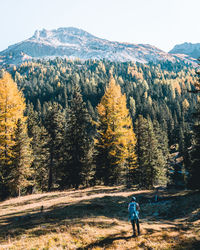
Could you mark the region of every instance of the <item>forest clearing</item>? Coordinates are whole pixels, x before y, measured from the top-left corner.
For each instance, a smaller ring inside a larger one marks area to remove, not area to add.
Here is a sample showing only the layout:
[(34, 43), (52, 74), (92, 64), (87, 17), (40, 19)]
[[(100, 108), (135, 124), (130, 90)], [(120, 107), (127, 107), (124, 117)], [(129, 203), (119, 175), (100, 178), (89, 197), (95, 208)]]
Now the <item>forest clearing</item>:
[[(34, 194), (16, 198), (9, 199), (0, 203), (0, 249), (109, 249), (200, 249), (200, 196), (198, 191), (156, 190), (143, 190), (137, 191), (133, 189), (127, 189), (123, 186), (115, 186), (111, 187), (97, 186), (88, 188), (76, 190), (72, 189), (60, 192), (59, 191), (40, 194)], [(128, 220), (128, 214), (127, 207), (133, 194), (135, 196), (141, 208), (140, 214), (141, 230), (141, 235), (135, 238), (131, 238), (132, 232), (131, 224)], [(158, 195), (158, 199), (155, 203), (155, 195)]]

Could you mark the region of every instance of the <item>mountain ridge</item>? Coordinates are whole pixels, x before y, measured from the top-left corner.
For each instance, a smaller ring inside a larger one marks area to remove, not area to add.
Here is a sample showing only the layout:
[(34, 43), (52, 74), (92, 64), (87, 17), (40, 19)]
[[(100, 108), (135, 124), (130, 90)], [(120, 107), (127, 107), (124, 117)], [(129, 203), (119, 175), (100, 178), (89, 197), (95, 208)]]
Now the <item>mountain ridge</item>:
[(42, 29), (44, 30), (36, 30), (33, 36), (21, 42), (11, 45), (6, 49), (0, 52), (0, 65), (11, 64), (18, 64), (24, 61), (33, 59), (46, 58), (65, 57), (71, 59), (79, 58), (84, 60), (93, 59), (104, 59), (112, 61), (122, 61), (120, 62), (133, 61), (143, 63), (163, 61), (167, 61), (168, 60), (173, 62), (182, 61), (192, 63), (196, 60), (187, 56), (179, 55), (178, 56), (170, 53), (165, 52), (154, 46), (147, 44), (136, 44), (121, 42), (111, 41), (97, 37), (81, 29), (70, 27), (61, 28), (50, 30)]
[(168, 52), (171, 54), (184, 54), (194, 58), (197, 59), (200, 57), (200, 43), (190, 43), (186, 42), (184, 43), (175, 45), (173, 49)]

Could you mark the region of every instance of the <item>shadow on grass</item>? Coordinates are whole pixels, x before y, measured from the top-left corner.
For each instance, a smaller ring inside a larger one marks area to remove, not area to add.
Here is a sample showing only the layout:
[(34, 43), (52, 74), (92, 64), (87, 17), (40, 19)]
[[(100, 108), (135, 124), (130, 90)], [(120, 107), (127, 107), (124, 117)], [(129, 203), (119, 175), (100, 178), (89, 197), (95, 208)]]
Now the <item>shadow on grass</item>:
[[(39, 208), (31, 210), (26, 210), (27, 214), (20, 215), (22, 212), (10, 214), (7, 216), (3, 216), (0, 221), (0, 240), (3, 240), (9, 236), (12, 237), (19, 236), (27, 232), (27, 230), (33, 230), (29, 233), (33, 236), (44, 235), (55, 231), (57, 227), (63, 226), (66, 228), (70, 225), (89, 223), (90, 222), (84, 222), (84, 219), (92, 219), (101, 216), (112, 219), (117, 219), (127, 221), (128, 217), (127, 207), (131, 197), (134, 193), (133, 190), (133, 194), (128, 197), (113, 195), (106, 195), (102, 197), (97, 197), (93, 198), (89, 196), (83, 196), (85, 198), (70, 204), (66, 202), (55, 205), (47, 209), (46, 210), (44, 206), (44, 211), (41, 213)], [(141, 206), (147, 202), (148, 202), (149, 198), (153, 197), (154, 193), (153, 192), (150, 196), (149, 192), (144, 192), (141, 194), (137, 194), (135, 195)], [(100, 223), (92, 222), (93, 226), (109, 228), (109, 227), (114, 226), (112, 223)], [(62, 197), (67, 195), (59, 194), (56, 195), (50, 196), (47, 198), (50, 199), (52, 197)], [(80, 197), (88, 193), (86, 192), (80, 193), (83, 192), (79, 190), (79, 194), (76, 194)], [(181, 199), (186, 197), (181, 197), (178, 200), (178, 196), (173, 199), (176, 203)], [(106, 192), (120, 192), (114, 188), (113, 190), (107, 190)], [(192, 212), (195, 208), (190, 205), (189, 212)], [(116, 240), (116, 238), (110, 238), (108, 241)], [(42, 196), (40, 200), (45, 200)], [(101, 193), (105, 192), (105, 190), (102, 190)], [(142, 217), (145, 218), (145, 215)], [(90, 192), (87, 194), (91, 194)]]
[(78, 248), (77, 250), (84, 250), (93, 249), (95, 247), (102, 247), (104, 250), (104, 247), (107, 247), (113, 244), (114, 241), (120, 240), (124, 240), (126, 241), (134, 237), (130, 236), (119, 236), (119, 234), (113, 234), (108, 237), (101, 239), (87, 245), (88, 246)]
[(96, 194), (105, 194), (110, 193), (108, 194), (123, 192), (123, 191), (127, 191), (127, 188), (122, 188), (124, 189), (117, 187), (110, 187), (106, 188), (106, 187), (102, 190), (101, 186), (96, 188), (91, 189), (93, 190), (81, 189), (78, 190), (74, 189), (69, 190), (65, 193), (59, 193), (55, 194), (47, 193), (47, 195), (41, 195), (41, 197), (27, 199), (24, 201), (15, 202), (13, 205), (9, 204), (3, 205), (0, 206), (0, 209), (8, 209), (12, 206), (23, 206), (28, 205), (39, 202), (42, 202), (55, 199), (64, 197), (68, 197), (73, 196), (71, 197), (77, 198), (85, 196), (90, 196)]
[[(127, 218), (127, 198), (120, 196), (104, 196), (104, 197), (92, 199), (88, 199), (88, 197), (84, 200), (78, 201), (75, 204), (61, 203), (59, 205), (50, 207), (47, 211), (44, 206), (44, 212), (41, 213), (39, 208), (36, 210), (31, 211), (31, 209), (27, 210), (27, 214), (21, 215), (21, 211), (18, 213), (13, 213), (2, 217), (0, 221), (0, 239), (2, 240), (8, 237), (8, 236), (13, 237), (19, 236), (23, 234), (28, 230), (32, 229), (31, 235), (37, 236), (42, 234), (44, 235), (55, 230), (55, 228), (63, 225), (66, 226), (73, 224), (74, 225), (83, 223), (83, 219), (90, 218), (95, 218), (98, 216), (104, 216), (110, 218), (116, 218), (123, 219)], [(95, 225), (101, 227), (109, 227), (109, 222), (106, 226), (101, 223)], [(42, 231), (40, 227), (44, 227)]]
[(0, 209), (7, 209), (11, 207), (12, 206), (23, 206), (28, 205), (39, 202), (42, 202), (55, 199), (59, 198), (66, 197), (66, 194), (62, 195), (60, 194), (57, 194), (53, 195), (45, 195), (38, 198), (34, 198), (23, 201), (20, 201), (13, 204), (14, 205), (8, 204), (0, 206)]
[(200, 218), (199, 214), (196, 214), (195, 211), (200, 208), (200, 192), (198, 191), (193, 191), (192, 193), (188, 194), (187, 193), (183, 195), (179, 196), (177, 195), (170, 198), (169, 196), (169, 199), (171, 199), (172, 203), (171, 209), (165, 214), (163, 214), (163, 217), (173, 220), (178, 218), (180, 219), (185, 217), (186, 216), (190, 216), (190, 221), (194, 221)]
[(188, 238), (190, 239), (186, 239), (179, 242), (173, 247), (173, 250), (199, 250), (200, 248), (200, 241), (194, 238)]

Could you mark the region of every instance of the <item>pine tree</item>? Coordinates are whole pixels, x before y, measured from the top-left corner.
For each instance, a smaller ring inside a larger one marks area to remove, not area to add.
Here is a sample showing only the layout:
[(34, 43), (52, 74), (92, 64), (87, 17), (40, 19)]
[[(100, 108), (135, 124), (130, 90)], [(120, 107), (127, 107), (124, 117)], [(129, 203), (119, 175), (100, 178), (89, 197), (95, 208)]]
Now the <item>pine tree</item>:
[(136, 166), (136, 158), (135, 149), (136, 139), (135, 135), (133, 131), (132, 121), (129, 114), (128, 110), (126, 106), (126, 96), (122, 95), (120, 86), (115, 84), (115, 80), (111, 77), (108, 87), (107, 87), (104, 95), (101, 100), (100, 104), (97, 107), (99, 118), (97, 124), (97, 137), (95, 141), (95, 145), (97, 153), (96, 156), (96, 178), (101, 180), (107, 185), (124, 182), (128, 176), (128, 182), (130, 182), (130, 173)]
[(65, 165), (63, 169), (63, 177), (62, 186), (71, 186), (77, 188), (81, 185), (88, 186), (93, 176), (92, 171), (92, 157), (93, 145), (90, 138), (91, 120), (85, 104), (83, 101), (80, 89), (76, 84), (73, 90), (71, 102), (70, 106), (67, 110), (66, 134), (65, 139)]
[(15, 130), (17, 126), (17, 122), (20, 118), (23, 123), (25, 119), (24, 115), (25, 105), (24, 98), (22, 94), (18, 89), (16, 83), (12, 79), (9, 73), (5, 72), (0, 80), (0, 182), (1, 190), (6, 193), (8, 194), (8, 182), (7, 178), (9, 174), (10, 168), (12, 166), (13, 154), (13, 148), (15, 145)]
[(179, 172), (179, 175), (182, 175), (182, 187), (185, 187), (186, 185), (188, 172), (191, 161), (189, 151), (190, 146), (191, 148), (191, 132), (189, 126), (189, 124), (185, 122), (184, 117), (184, 115), (180, 124), (179, 135), (179, 151), (180, 157), (181, 155), (183, 159), (181, 163), (181, 168)]
[(135, 118), (136, 110), (136, 106), (135, 101), (133, 97), (130, 97), (129, 100), (130, 109), (130, 113), (133, 120)]
[(38, 116), (38, 115), (36, 111), (35, 112), (32, 105), (29, 105), (27, 111), (27, 120), (28, 134), (31, 139), (31, 147), (33, 154), (33, 159), (31, 167), (33, 171), (32, 178), (32, 184), (34, 191), (47, 191), (48, 189), (48, 169), (50, 156), (49, 155), (49, 147), (48, 147), (50, 139), (46, 129), (45, 128), (41, 123)]
[(17, 126), (15, 132), (15, 144), (13, 147), (13, 157), (12, 166), (10, 167), (8, 179), (9, 181), (9, 185), (11, 192), (11, 194), (20, 196), (22, 191), (29, 185), (31, 184), (30, 179), (30, 178), (32, 174), (31, 166), (32, 160), (32, 153), (30, 145), (30, 140), (28, 136), (27, 131), (26, 124), (22, 122), (20, 118), (17, 123)]
[[(163, 158), (165, 165), (166, 169), (167, 168), (169, 157), (169, 147), (168, 143), (167, 126), (165, 122), (165, 126), (163, 123), (164, 130), (156, 119), (155, 121), (154, 119), (153, 123), (153, 127), (154, 133), (158, 143), (158, 149), (162, 152)], [(163, 122), (164, 124), (164, 121)]]
[(49, 146), (50, 138), (48, 133), (44, 126), (36, 126), (34, 130), (38, 132), (35, 132), (35, 136), (33, 137), (32, 142), (35, 143), (35, 147), (34, 155), (34, 159), (32, 167), (34, 171), (34, 189), (41, 191), (48, 191), (48, 177), (49, 171), (48, 173), (50, 162), (50, 151)]
[[(198, 120), (193, 126), (193, 132), (192, 149), (190, 154), (191, 160), (191, 164), (189, 168), (189, 176), (188, 183), (190, 188), (195, 189), (199, 189), (200, 191), (200, 184), (199, 180), (200, 172), (200, 124)], [(200, 108), (199, 109), (200, 111)]]
[(51, 189), (56, 183), (58, 181), (59, 171), (63, 162), (63, 156), (62, 152), (63, 152), (62, 148), (64, 143), (64, 134), (65, 128), (64, 130), (65, 122), (65, 114), (66, 113), (62, 112), (62, 107), (57, 103), (53, 103), (53, 105), (48, 108), (47, 114), (45, 118), (45, 127), (48, 133), (49, 140), (48, 143), (49, 160), (48, 169), (48, 191), (52, 190)]
[[(196, 109), (195, 118), (194, 116), (195, 121), (193, 127), (193, 128), (192, 149), (190, 155), (191, 159), (191, 163), (189, 169), (189, 173), (188, 184), (190, 188), (195, 189), (199, 189), (200, 191), (200, 184), (199, 180), (200, 172), (200, 105), (198, 102), (198, 105)], [(197, 71), (198, 79), (198, 83), (197, 81), (195, 85), (196, 89), (193, 91), (189, 91), (191, 92), (199, 94), (200, 92), (200, 71)]]
[(138, 170), (138, 174), (139, 186), (147, 188), (152, 188), (156, 185), (166, 184), (166, 163), (164, 160), (163, 154), (159, 146), (158, 141), (155, 135), (152, 122), (149, 118), (147, 120), (140, 115), (136, 121), (136, 125), (137, 147), (138, 162), (139, 166)]

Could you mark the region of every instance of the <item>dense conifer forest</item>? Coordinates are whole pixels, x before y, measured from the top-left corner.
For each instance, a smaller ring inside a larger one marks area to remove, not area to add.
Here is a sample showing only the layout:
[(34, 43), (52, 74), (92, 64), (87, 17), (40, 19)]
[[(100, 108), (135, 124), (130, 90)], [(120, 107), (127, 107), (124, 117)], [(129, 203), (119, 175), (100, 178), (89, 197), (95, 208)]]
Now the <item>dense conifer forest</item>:
[[(0, 84), (1, 93), (7, 93), (0, 95), (0, 139), (1, 143), (0, 154), (0, 174), (1, 198), (11, 195), (17, 195), (35, 192), (41, 192), (72, 187), (76, 188), (98, 184), (110, 185), (123, 184), (128, 187), (132, 186), (151, 189), (157, 185), (199, 188), (199, 183), (195, 176), (199, 171), (199, 157), (198, 153), (199, 141), (199, 134), (198, 115), (194, 117), (199, 101), (198, 95), (194, 94), (196, 90), (195, 83), (199, 80), (195, 69), (186, 64), (166, 62), (144, 64), (129, 62), (124, 63), (92, 60), (85, 61), (77, 60), (73, 61), (58, 58), (54, 60), (40, 60), (32, 62), (26, 62), (11, 69), (9, 74), (2, 70)], [(9, 90), (15, 86), (16, 93), (9, 93)], [(11, 104), (6, 107), (5, 100), (10, 100)], [(15, 119), (10, 117), (15, 114)], [(14, 107), (9, 111), (9, 107)]]

